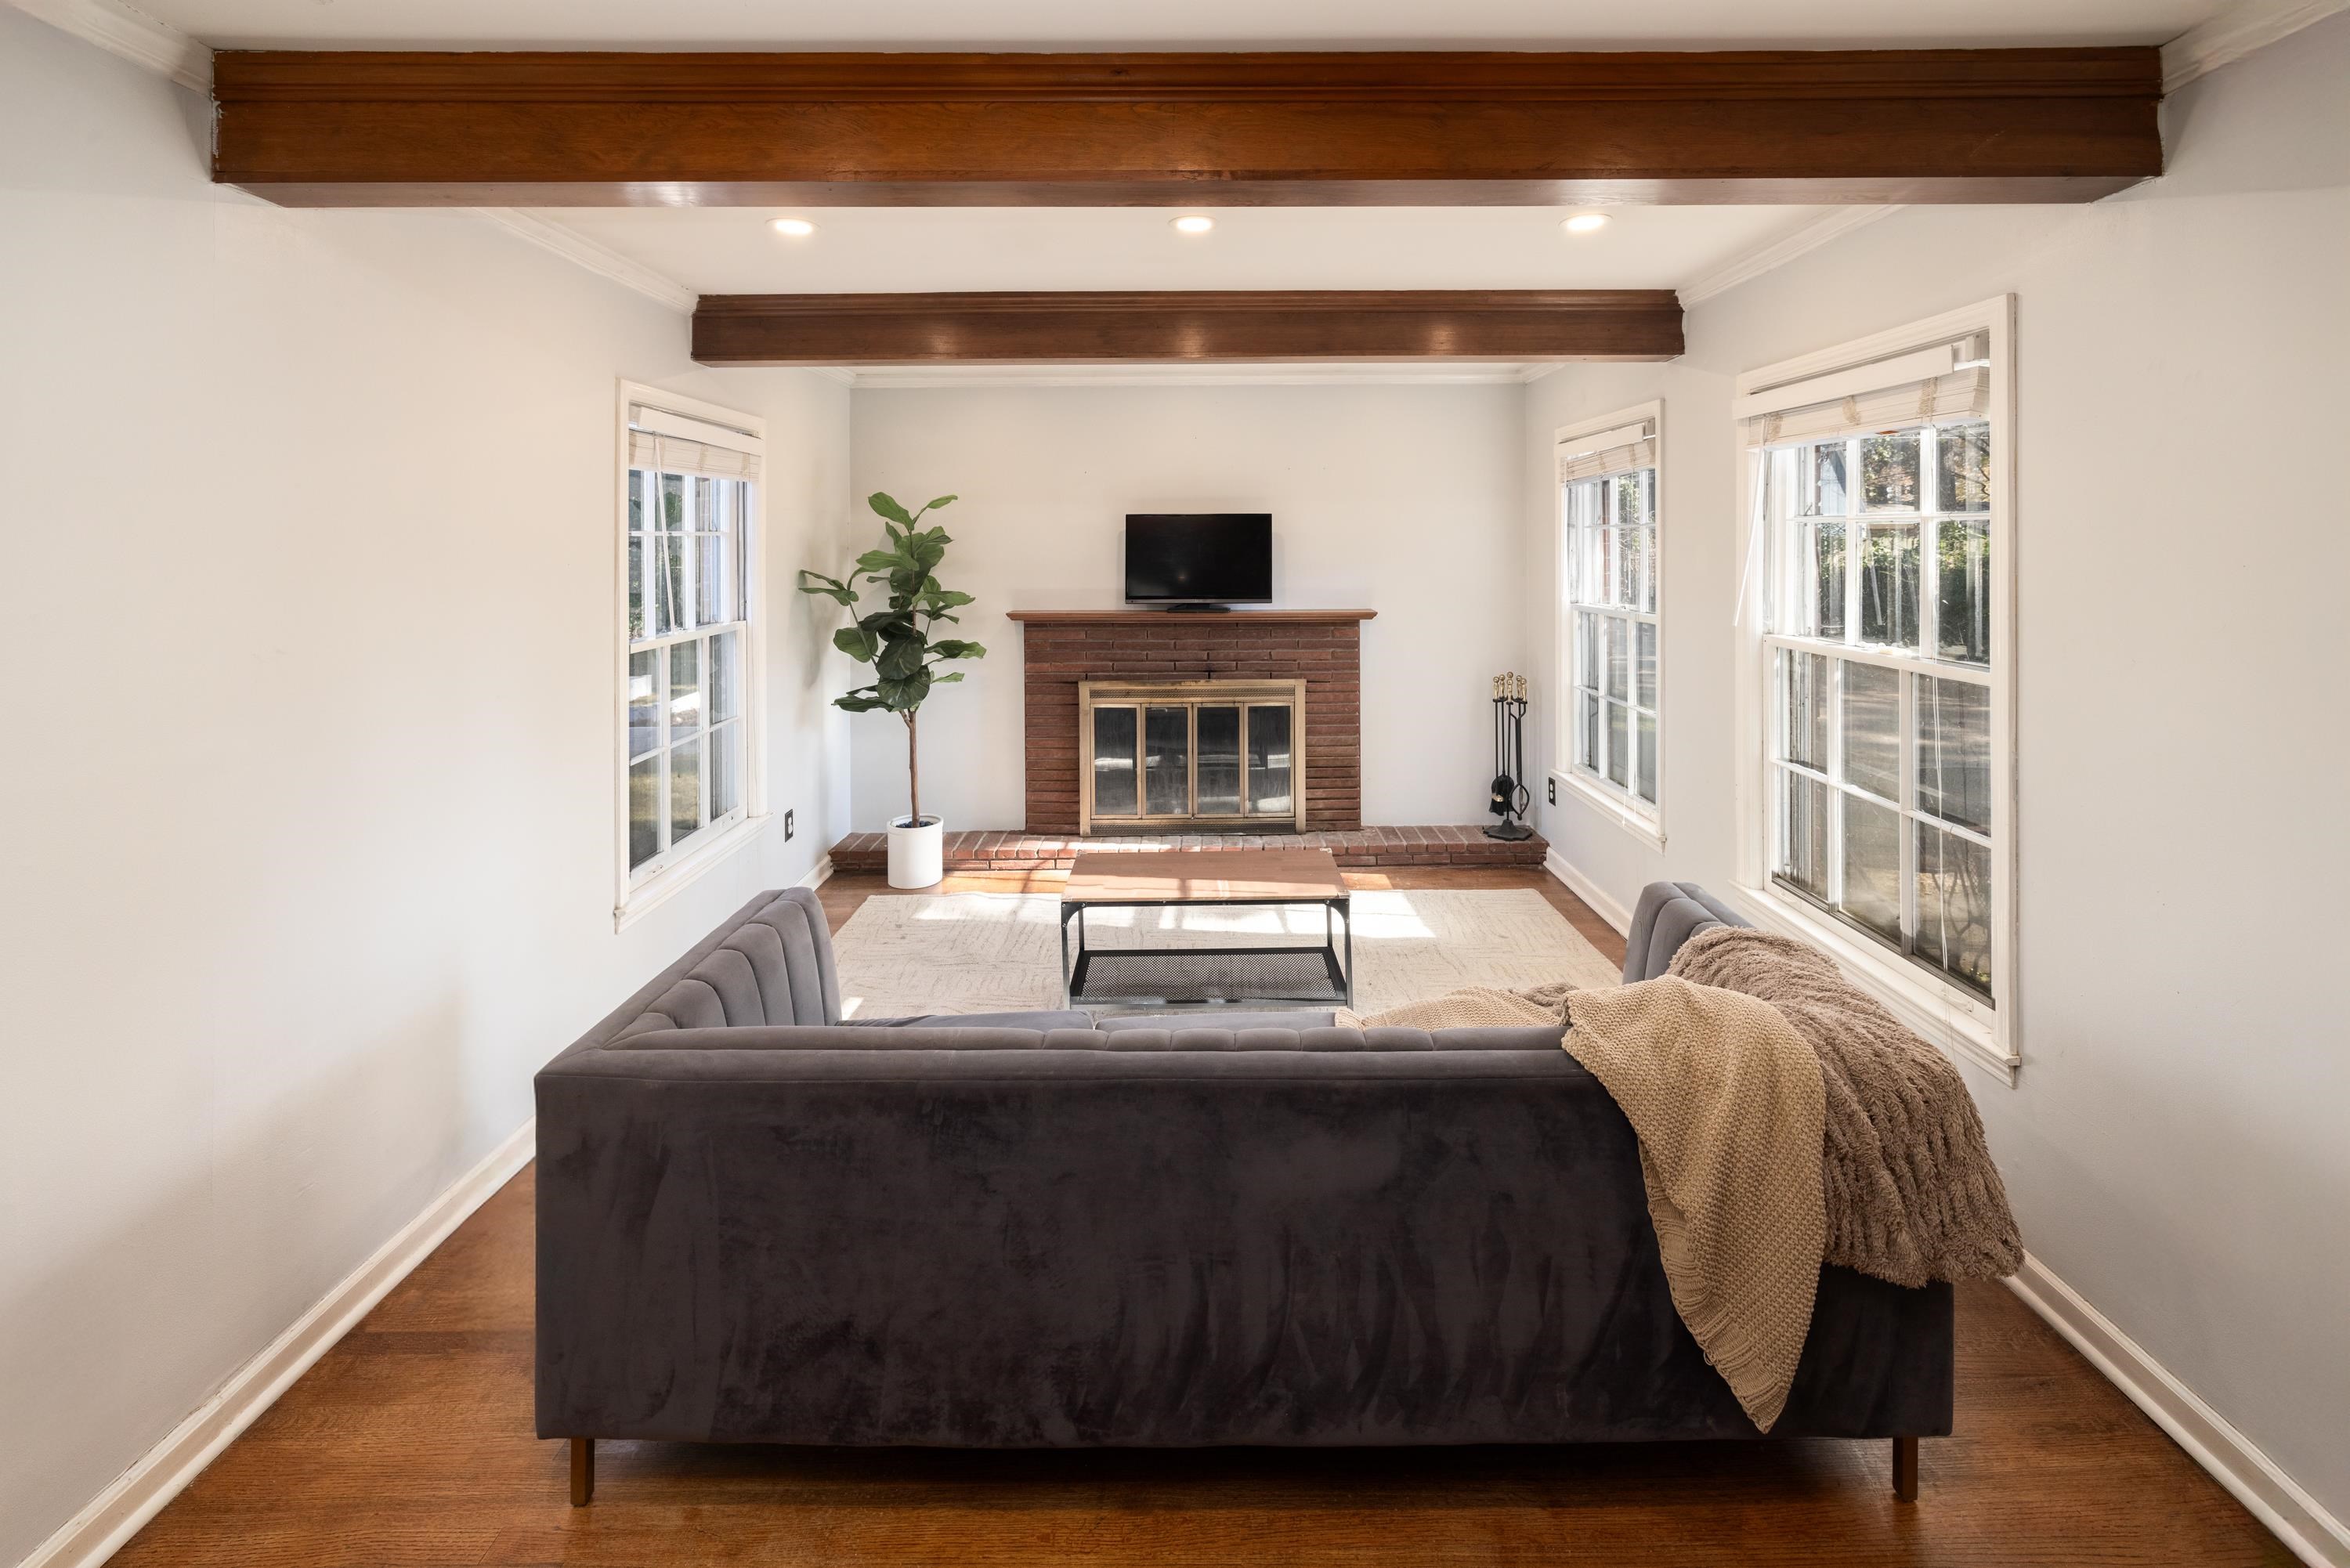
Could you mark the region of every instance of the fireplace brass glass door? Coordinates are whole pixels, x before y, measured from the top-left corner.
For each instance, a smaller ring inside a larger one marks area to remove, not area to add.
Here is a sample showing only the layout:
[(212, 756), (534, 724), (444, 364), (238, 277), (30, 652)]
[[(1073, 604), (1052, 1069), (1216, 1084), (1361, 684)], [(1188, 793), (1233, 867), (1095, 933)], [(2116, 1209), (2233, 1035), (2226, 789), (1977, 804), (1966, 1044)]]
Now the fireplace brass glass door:
[(1304, 732), (1304, 680), (1211, 680), (1162, 682), (1086, 681), (1080, 683), (1081, 832), (1088, 833), (1149, 833), (1204, 826), (1266, 832), (1303, 830), (1305, 792), (1297, 742)]

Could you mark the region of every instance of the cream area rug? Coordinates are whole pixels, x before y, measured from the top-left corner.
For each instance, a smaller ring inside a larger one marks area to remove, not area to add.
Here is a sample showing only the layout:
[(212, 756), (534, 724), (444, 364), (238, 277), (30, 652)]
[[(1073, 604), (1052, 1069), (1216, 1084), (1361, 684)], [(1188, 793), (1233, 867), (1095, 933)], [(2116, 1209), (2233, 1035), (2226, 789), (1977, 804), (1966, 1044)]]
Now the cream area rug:
[[(872, 896), (858, 908), (834, 938), (845, 1014), (872, 1017), (1059, 1008), (1057, 898), (1052, 894), (971, 893)], [(1617, 985), (1619, 967), (1592, 946), (1537, 891), (1512, 890), (1365, 890), (1353, 895), (1357, 1012), (1373, 1012), (1471, 986), (1513, 988), (1565, 981), (1588, 988)], [(1088, 947), (1309, 945), (1322, 940), (1325, 916), (1319, 907), (1178, 907), (1159, 909), (1096, 909), (1087, 916)]]

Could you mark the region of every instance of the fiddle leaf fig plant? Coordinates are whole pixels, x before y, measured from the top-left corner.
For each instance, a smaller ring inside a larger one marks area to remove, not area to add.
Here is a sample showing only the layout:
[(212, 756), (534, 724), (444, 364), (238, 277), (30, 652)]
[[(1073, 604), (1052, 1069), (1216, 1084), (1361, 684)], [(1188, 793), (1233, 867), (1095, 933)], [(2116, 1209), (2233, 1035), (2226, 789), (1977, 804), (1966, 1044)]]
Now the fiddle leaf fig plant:
[[(952, 610), (973, 602), (972, 595), (945, 588), (934, 575), (951, 539), (941, 527), (921, 527), (922, 516), (958, 499), (953, 493), (937, 498), (911, 512), (884, 492), (868, 497), (868, 507), (883, 519), (886, 545), (860, 555), (846, 581), (802, 568), (799, 586), (803, 592), (836, 600), (856, 618), (833, 633), (834, 645), (859, 663), (873, 665), (876, 680), (835, 700), (835, 705), (851, 712), (884, 711), (899, 714), (907, 731), (910, 784), (910, 826), (925, 826), (919, 802), (918, 711), (935, 685), (962, 680), (962, 671), (939, 672), (941, 662), (983, 657), (986, 649), (975, 640), (934, 636), (939, 623), (960, 624)], [(887, 607), (861, 613), (858, 583), (886, 585)]]

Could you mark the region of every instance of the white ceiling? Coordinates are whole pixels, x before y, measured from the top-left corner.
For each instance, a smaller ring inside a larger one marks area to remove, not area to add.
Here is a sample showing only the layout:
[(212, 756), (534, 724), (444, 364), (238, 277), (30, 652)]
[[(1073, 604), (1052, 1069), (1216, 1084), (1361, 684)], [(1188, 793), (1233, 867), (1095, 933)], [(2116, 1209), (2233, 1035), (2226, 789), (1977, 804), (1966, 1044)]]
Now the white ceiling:
[(2225, 0), (1946, 0), (1897, 5), (1885, 0), (138, 0), (138, 8), (213, 47), (276, 47), (1001, 49), (1372, 47), (1562, 48), (2054, 45), (2165, 42), (2225, 8)]
[[(808, 293), (1039, 289), (1679, 287), (1814, 223), (1825, 209), (1782, 206), (1610, 207), (1608, 225), (1593, 234), (1565, 234), (1559, 225), (1565, 210), (1548, 208), (814, 208), (799, 213), (818, 225), (813, 236), (784, 238), (768, 223), (787, 209), (562, 209), (535, 213), (698, 293)], [(1183, 236), (1170, 223), (1185, 211), (1211, 212), (1217, 226), (1206, 236)]]

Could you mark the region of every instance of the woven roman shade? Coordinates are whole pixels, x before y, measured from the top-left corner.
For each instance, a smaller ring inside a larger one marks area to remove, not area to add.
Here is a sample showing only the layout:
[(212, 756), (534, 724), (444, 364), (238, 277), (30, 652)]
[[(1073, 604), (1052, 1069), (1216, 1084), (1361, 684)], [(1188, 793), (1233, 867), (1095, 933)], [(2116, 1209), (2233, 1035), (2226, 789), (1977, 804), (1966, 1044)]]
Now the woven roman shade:
[(1633, 423), (1561, 441), (1557, 448), (1558, 482), (1563, 484), (1595, 477), (1654, 466), (1658, 461), (1655, 419), (1648, 418)]
[(761, 476), (760, 439), (748, 433), (640, 404), (629, 407), (629, 466), (644, 470), (755, 481)]
[(1739, 400), (1749, 445), (1759, 446), (1880, 431), (1926, 422), (1945, 422), (1988, 417), (1991, 386), (1987, 343), (1978, 336), (1744, 395)]

